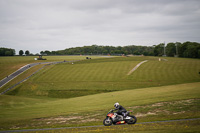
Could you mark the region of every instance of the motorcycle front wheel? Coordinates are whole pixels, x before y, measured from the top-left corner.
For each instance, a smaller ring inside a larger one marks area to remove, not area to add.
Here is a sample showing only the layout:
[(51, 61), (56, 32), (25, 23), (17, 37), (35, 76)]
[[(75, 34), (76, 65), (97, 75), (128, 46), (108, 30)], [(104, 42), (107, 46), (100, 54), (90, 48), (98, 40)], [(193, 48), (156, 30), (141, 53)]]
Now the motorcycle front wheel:
[(135, 124), (137, 122), (137, 118), (135, 116), (132, 115), (128, 117), (132, 117), (132, 119), (130, 119), (126, 122), (129, 124)]
[(109, 117), (105, 119), (104, 118), (103, 124), (106, 126), (108, 126), (112, 125), (113, 122), (112, 121), (110, 117)]

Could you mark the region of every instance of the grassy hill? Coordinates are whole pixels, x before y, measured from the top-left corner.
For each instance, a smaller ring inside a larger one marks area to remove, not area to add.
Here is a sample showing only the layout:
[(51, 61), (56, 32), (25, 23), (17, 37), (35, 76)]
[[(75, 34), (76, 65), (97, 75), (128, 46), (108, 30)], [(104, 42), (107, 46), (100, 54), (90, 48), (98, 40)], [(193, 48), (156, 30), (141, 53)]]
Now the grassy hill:
[[(187, 118), (196, 118), (200, 117), (199, 103), (200, 89), (199, 91), (200, 82), (192, 83), (159, 87), (155, 87), (138, 89), (121, 91), (112, 92), (79, 97), (66, 99), (42, 99), (28, 98), (16, 96), (12, 96), (4, 95), (0, 96), (1, 105), (0, 110), (0, 124), (3, 129), (11, 129), (14, 127), (25, 128), (44, 127), (48, 126), (52, 127), (83, 125), (101, 125), (107, 111), (113, 108), (113, 104), (117, 101), (121, 104), (128, 109), (133, 109), (135, 115), (143, 113), (147, 116), (145, 117), (138, 117), (138, 122), (174, 119)], [(148, 115), (149, 112), (154, 112), (160, 110), (160, 113), (157, 115)], [(179, 101), (187, 99), (192, 102)], [(162, 102), (165, 103), (163, 106), (159, 106)], [(174, 101), (177, 105), (172, 106)], [(95, 121), (90, 122), (91, 118)], [(63, 118), (66, 121), (62, 122)], [(49, 126), (48, 122), (52, 123)], [(159, 103), (157, 104), (151, 105), (154, 103)]]
[[(37, 97), (64, 98), (68, 98), (87, 95), (108, 92), (140, 88), (149, 87), (162, 86), (167, 85), (187, 83), (194, 82), (199, 82), (200, 80), (199, 69), (200, 71), (200, 60), (194, 59), (167, 58), (168, 61), (158, 61), (158, 58), (152, 57), (117, 57), (117, 58), (86, 60), (74, 63), (75, 64), (68, 63), (64, 63), (47, 67), (38, 73), (36, 75), (8, 94), (13, 95)], [(136, 71), (129, 75), (127, 75), (137, 64), (145, 59), (149, 61), (140, 66)]]
[[(42, 57), (48, 59), (46, 60), (36, 60), (35, 62), (34, 58), (38, 58), (38, 56), (10, 56), (6, 57), (0, 57), (0, 80), (4, 78), (12, 73), (23, 66), (27, 64), (39, 62), (49, 62), (58, 61), (62, 61), (67, 60), (65, 61), (76, 60), (80, 60), (85, 59), (85, 56), (44, 56)], [(93, 58), (102, 58), (100, 57), (94, 57), (96, 56), (92, 57)]]
[[(0, 57), (0, 79), (2, 79), (14, 72), (25, 65), (32, 63), (43, 62), (47, 62), (64, 61), (83, 60), (87, 57), (85, 56), (43, 56), (48, 60), (35, 60), (33, 59), (38, 57), (36, 56), (14, 56), (12, 57)], [(4, 86), (0, 88), (0, 92), (1, 92), (10, 87), (14, 84), (15, 84), (29, 76), (33, 73), (45, 65), (37, 65), (26, 71), (20, 75), (15, 79), (10, 82)], [(99, 58), (103, 58), (99, 56), (93, 56), (90, 58), (94, 59)]]
[[(115, 102), (119, 102), (128, 109), (133, 109), (135, 114), (139, 117), (138, 121), (141, 122), (145, 121), (162, 120), (186, 118), (198, 118), (200, 113), (199, 107), (200, 91), (200, 77), (199, 73), (200, 67), (200, 60), (196, 59), (172, 58), (164, 58), (168, 60), (159, 61), (157, 57), (127, 57), (105, 58), (96, 57), (96, 59), (79, 61), (74, 63), (65, 63), (48, 66), (43, 69), (29, 79), (12, 90), (5, 95), (0, 95), (0, 130), (20, 128), (30, 128), (51, 127), (89, 125), (101, 125), (107, 111), (112, 108)], [(137, 64), (144, 60), (148, 60), (135, 71), (131, 74), (127, 75)], [(20, 77), (13, 80), (16, 80), (22, 79), (37, 68), (33, 68), (20, 75)], [(62, 60), (68, 58), (70, 61), (70, 57), (51, 57), (53, 58), (48, 60)], [(72, 60), (81, 58), (79, 57), (71, 57)], [(152, 112), (159, 112), (155, 115), (151, 115)], [(154, 106), (161, 104), (163, 106)]]

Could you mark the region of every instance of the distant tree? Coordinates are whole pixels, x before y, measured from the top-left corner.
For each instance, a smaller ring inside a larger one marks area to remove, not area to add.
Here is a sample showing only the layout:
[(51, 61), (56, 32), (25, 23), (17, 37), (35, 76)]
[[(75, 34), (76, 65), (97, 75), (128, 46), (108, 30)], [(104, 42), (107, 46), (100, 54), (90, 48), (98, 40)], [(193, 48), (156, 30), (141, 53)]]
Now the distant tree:
[(5, 54), (5, 56), (11, 56), (12, 54), (12, 52), (10, 51), (6, 51)]
[[(139, 46), (133, 45), (125, 46), (121, 47), (121, 46), (116, 47), (110, 46), (99, 46), (95, 44), (91, 46), (87, 46), (70, 48), (64, 49), (65, 50), (51, 51), (51, 52), (47, 50), (45, 51), (41, 51), (40, 54), (43, 55), (81, 55), (79, 54), (86, 55), (88, 54), (97, 55), (101, 54), (108, 55), (106, 54), (117, 55), (115, 54), (119, 55), (123, 54), (127, 55), (129, 54), (142, 55), (142, 54), (146, 56), (160, 56), (164, 55), (164, 48), (165, 44), (164, 43), (160, 43), (160, 44), (152, 46)], [(185, 42), (182, 44), (179, 42), (175, 42), (177, 43), (168, 43), (166, 47), (165, 46), (165, 51), (167, 55), (167, 56), (171, 56), (178, 55), (179, 57), (194, 58), (200, 58), (200, 44), (195, 42)], [(1, 50), (0, 53), (1, 55)]]
[(4, 56), (4, 48), (0, 48), (0, 56)]
[(47, 55), (51, 55), (51, 52), (47, 50), (43, 52)]
[(10, 48), (0, 48), (0, 56), (14, 56), (15, 54), (15, 50)]
[(52, 55), (56, 55), (56, 51), (52, 51), (52, 53), (51, 51)]
[(179, 46), (179, 53), (180, 57), (191, 58), (198, 58), (198, 50), (200, 50), (200, 44), (195, 42), (191, 42), (187, 41), (189, 42), (185, 42)]
[(178, 49), (179, 57), (184, 57), (185, 56), (185, 52), (187, 48), (187, 43), (182, 43), (184, 44), (179, 45), (179, 51)]
[(174, 57), (175, 53), (176, 55), (176, 50), (175, 43), (168, 43), (166, 47), (166, 52), (167, 56)]
[(187, 49), (188, 57), (191, 58), (198, 58), (198, 53), (200, 49), (200, 44), (199, 44), (195, 42), (190, 42), (188, 46), (187, 45)]
[(30, 54), (30, 53), (27, 49), (25, 52), (26, 56)]
[[(174, 43), (168, 43), (166, 47), (166, 52), (167, 56), (171, 56), (178, 55), (179, 57), (190, 58), (200, 58), (200, 43), (194, 42), (190, 42), (189, 41), (182, 43), (178, 42)], [(154, 45), (154, 54), (155, 56), (159, 56), (163, 55), (163, 48), (164, 44), (160, 44), (158, 45)]]
[(156, 56), (160, 56), (164, 55), (164, 48), (165, 44), (163, 43), (158, 44), (160, 45), (155, 45), (154, 50), (154, 55)]
[(15, 54), (15, 49), (11, 49), (11, 56), (14, 56)]
[(22, 50), (21, 51), (20, 49), (19, 54), (21, 57), (24, 53), (24, 51)]
[(44, 51), (41, 51), (40, 54), (43, 55), (44, 53)]

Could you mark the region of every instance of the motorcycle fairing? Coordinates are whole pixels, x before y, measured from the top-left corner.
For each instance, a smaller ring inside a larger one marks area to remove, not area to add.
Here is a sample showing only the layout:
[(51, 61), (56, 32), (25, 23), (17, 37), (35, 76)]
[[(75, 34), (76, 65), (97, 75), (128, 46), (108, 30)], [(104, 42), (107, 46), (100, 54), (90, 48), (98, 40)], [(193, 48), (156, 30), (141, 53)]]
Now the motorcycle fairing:
[(115, 117), (114, 113), (110, 113), (106, 116), (113, 118)]

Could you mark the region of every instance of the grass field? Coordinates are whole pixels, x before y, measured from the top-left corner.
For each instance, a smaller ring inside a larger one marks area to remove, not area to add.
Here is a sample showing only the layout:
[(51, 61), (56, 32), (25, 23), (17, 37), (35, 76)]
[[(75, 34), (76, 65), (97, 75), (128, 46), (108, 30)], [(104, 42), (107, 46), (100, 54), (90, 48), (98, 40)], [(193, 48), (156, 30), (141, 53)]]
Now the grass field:
[[(42, 71), (38, 73), (33, 77), (22, 85), (17, 87), (14, 91), (9, 93), (10, 95), (29, 96), (33, 97), (40, 96), (38, 97), (62, 98), (68, 98), (87, 95), (108, 92), (140, 88), (149, 87), (169, 85), (196, 82), (200, 81), (199, 69), (200, 71), (200, 60), (190, 59), (186, 59), (168, 58), (168, 61), (159, 62), (158, 58), (152, 57), (120, 57), (122, 58), (116, 57), (118, 58), (100, 59), (83, 61), (77, 62), (72, 65), (71, 63), (64, 63), (52, 66), (47, 67)], [(143, 60), (147, 60), (149, 61), (141, 65), (139, 69), (133, 73), (129, 75), (127, 75), (131, 69), (133, 69), (137, 64)]]
[[(119, 102), (128, 109), (134, 110), (134, 114), (139, 118), (138, 121), (139, 122), (188, 118), (200, 118), (200, 106), (199, 102), (200, 96), (200, 77), (199, 73), (200, 67), (200, 60), (196, 59), (172, 58), (165, 58), (169, 61), (163, 61), (159, 62), (157, 57), (127, 57), (105, 58), (96, 57), (96, 59), (80, 61), (73, 64), (69, 63), (63, 63), (46, 67), (33, 76), (28, 80), (21, 84), (5, 95), (0, 95), (0, 130), (28, 128), (61, 127), (70, 126), (101, 125), (106, 113), (112, 108), (115, 102)], [(120, 126), (128, 132), (132, 132), (134, 130), (144, 132), (149, 129), (150, 132), (165, 131), (169, 128), (168, 132), (172, 131), (177, 127), (181, 128), (177, 132), (183, 131), (180, 122), (175, 122), (173, 127), (169, 127), (167, 123), (161, 127), (158, 124), (155, 129), (148, 125), (144, 125), (144, 129), (139, 126)], [(114, 127), (106, 128), (95, 128), (80, 130), (76, 130), (79, 132), (106, 132), (106, 130), (113, 132), (117, 131), (119, 127)], [(195, 120), (192, 124), (184, 121), (182, 124), (192, 128), (184, 131), (200, 131), (196, 125), (200, 122)], [(37, 66), (22, 74), (17, 78), (12, 81), (13, 83), (25, 77), (37, 69)], [(133, 69), (138, 63), (145, 60), (149, 61), (145, 63), (130, 75), (127, 75), (129, 71)], [(48, 60), (63, 60), (64, 57), (54, 57)], [(73, 57), (73, 59), (64, 59), (69, 60), (81, 59), (79, 57)], [(60, 130), (60, 132), (65, 132), (65, 130)], [(10, 82), (4, 89), (11, 84)], [(66, 130), (68, 132), (72, 130)]]
[[(55, 133), (64, 133), (62, 132), (69, 133), (82, 133), (86, 132), (93, 133), (127, 133), (131, 132), (144, 133), (163, 133), (161, 132), (170, 133), (198, 133), (199, 131), (199, 127), (200, 121), (184, 121), (182, 122), (175, 122), (161, 123), (143, 124), (137, 124), (133, 126), (127, 125), (117, 126), (105, 127), (101, 127), (93, 128), (95, 127), (81, 128), (63, 129), (58, 130), (36, 131), (30, 132), (33, 133), (33, 132), (40, 133), (44, 133), (48, 132)], [(24, 133), (26, 133), (25, 131)]]
[[(48, 60), (36, 60), (35, 62), (34, 58), (38, 57), (36, 56), (16, 56), (14, 57), (0, 57), (0, 79), (2, 79), (9, 75), (15, 71), (23, 66), (31, 63), (44, 62), (49, 62), (62, 61), (67, 60), (65, 61), (79, 60), (83, 60), (87, 57), (89, 57), (93, 59), (102, 58), (101, 56), (42, 56)], [(21, 74), (18, 78), (11, 81), (11, 82), (0, 88), (0, 92), (1, 92), (10, 87), (14, 84), (24, 79), (36, 71), (44, 65), (38, 65)]]
[[(44, 56), (42, 57), (48, 59), (46, 60), (36, 60), (35, 62), (34, 58), (38, 58), (38, 56), (10, 56), (6, 57), (0, 57), (0, 80), (4, 78), (12, 73), (23, 66), (27, 64), (39, 62), (49, 62), (58, 61), (62, 61), (67, 60), (65, 61), (76, 60), (81, 60), (85, 59), (86, 56)], [(93, 56), (91, 58), (100, 58), (102, 57)]]
[[(161, 87), (146, 88), (140, 89), (121, 91), (93, 95), (74, 98), (66, 99), (55, 99), (51, 100), (43, 99), (37, 99), (21, 97), (9, 96), (6, 95), (0, 96), (1, 105), (0, 120), (0, 125), (4, 128), (11, 128), (15, 125), (22, 125), (26, 127), (28, 122), (30, 127), (34, 121), (30, 121), (37, 118), (42, 121), (42, 118), (54, 117), (59, 116), (64, 116), (66, 115), (73, 116), (74, 113), (77, 113), (75, 118), (79, 121), (80, 116), (87, 116), (90, 111), (94, 116), (96, 112), (100, 111), (102, 121), (105, 116), (106, 112), (113, 107), (113, 103), (117, 101), (126, 107), (132, 107), (139, 106), (168, 101), (175, 101), (183, 99), (194, 99), (199, 98), (200, 90), (199, 91), (200, 82), (194, 83), (177, 85)], [(188, 111), (183, 108), (184, 113), (171, 115), (172, 114), (167, 114), (164, 117), (162, 112), (159, 116), (149, 117), (139, 119), (139, 121), (164, 120), (165, 119), (190, 118), (200, 117), (199, 102), (194, 102), (191, 107), (192, 111), (188, 110)], [(101, 119), (92, 123), (90, 121), (89, 124), (103, 124), (102, 123)], [(51, 126), (67, 125), (67, 120), (65, 123), (52, 125)], [(142, 109), (138, 111), (138, 113), (143, 112), (145, 115), (144, 111), (148, 108)], [(169, 110), (173, 107), (163, 106)], [(43, 126), (48, 126), (45, 122)]]

